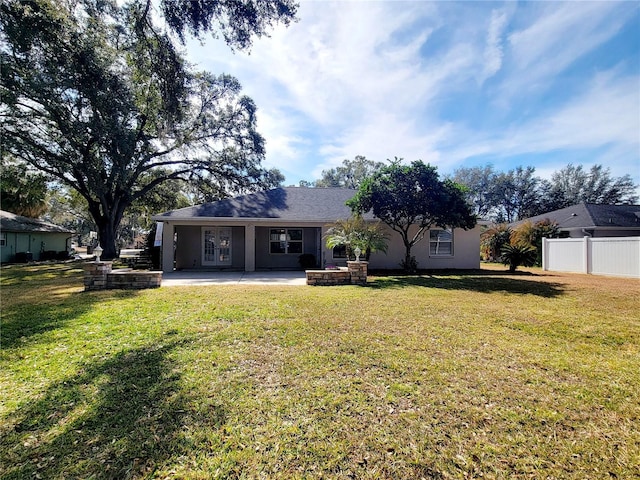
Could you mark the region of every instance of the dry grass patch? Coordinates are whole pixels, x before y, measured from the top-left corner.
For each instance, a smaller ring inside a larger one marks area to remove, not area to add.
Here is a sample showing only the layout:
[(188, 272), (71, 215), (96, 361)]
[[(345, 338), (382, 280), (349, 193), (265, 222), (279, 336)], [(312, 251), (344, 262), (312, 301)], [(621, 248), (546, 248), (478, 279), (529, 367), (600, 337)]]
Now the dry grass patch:
[(0, 410), (0, 475), (4, 478), (321, 478), (628, 478), (640, 475), (640, 416), (639, 281), (633, 280), (545, 273), (535, 269), (508, 276), (502, 268), (462, 274), (447, 273), (409, 277), (372, 277), (367, 287), (307, 287), (245, 286), (178, 287), (136, 292), (81, 292), (81, 274), (69, 265), (22, 282), (19, 268), (2, 274), (3, 323), (0, 386), (5, 393)]

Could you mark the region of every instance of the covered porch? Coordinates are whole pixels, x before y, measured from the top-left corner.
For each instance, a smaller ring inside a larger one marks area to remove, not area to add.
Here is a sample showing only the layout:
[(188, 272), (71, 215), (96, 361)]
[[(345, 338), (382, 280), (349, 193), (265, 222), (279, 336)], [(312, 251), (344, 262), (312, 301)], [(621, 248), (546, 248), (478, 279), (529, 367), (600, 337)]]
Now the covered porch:
[(257, 225), (253, 223), (238, 224), (233, 222), (202, 224), (191, 224), (176, 222), (163, 222), (162, 235), (162, 270), (166, 273), (176, 271), (192, 270), (199, 271), (242, 271), (247, 272), (277, 270), (304, 270), (299, 257), (303, 254), (314, 262), (306, 268), (316, 268), (322, 265), (324, 252), (322, 239), (323, 231), (322, 225), (282, 224), (271, 221), (269, 225)]

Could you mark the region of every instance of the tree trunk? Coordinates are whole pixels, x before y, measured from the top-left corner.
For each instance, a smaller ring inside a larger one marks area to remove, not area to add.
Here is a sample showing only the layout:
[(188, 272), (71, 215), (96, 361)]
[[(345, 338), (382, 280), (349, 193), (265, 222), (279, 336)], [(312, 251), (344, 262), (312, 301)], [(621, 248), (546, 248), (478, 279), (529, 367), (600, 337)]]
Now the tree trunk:
[(101, 257), (102, 260), (112, 260), (117, 257), (116, 240), (116, 228), (111, 227), (112, 223), (107, 220), (109, 219), (101, 219), (103, 220), (98, 226), (98, 237), (100, 245), (103, 250)]
[(121, 199), (119, 203), (115, 208), (105, 211), (101, 209), (101, 203), (94, 201), (89, 203), (89, 212), (93, 218), (98, 230), (98, 237), (99, 243), (103, 251), (101, 257), (104, 260), (112, 260), (117, 258), (117, 245), (116, 247), (117, 231), (120, 223), (126, 206), (130, 205), (130, 203), (124, 203)]
[(405, 248), (405, 256), (404, 260), (401, 265), (404, 272), (407, 273), (414, 273), (415, 269), (413, 265), (411, 253), (411, 249), (413, 245), (409, 238), (408, 231), (408, 226), (407, 229), (400, 232)]
[(411, 245), (409, 244), (405, 244), (405, 257), (402, 266), (405, 273), (415, 273), (416, 269), (416, 266), (414, 265), (413, 258), (411, 254)]

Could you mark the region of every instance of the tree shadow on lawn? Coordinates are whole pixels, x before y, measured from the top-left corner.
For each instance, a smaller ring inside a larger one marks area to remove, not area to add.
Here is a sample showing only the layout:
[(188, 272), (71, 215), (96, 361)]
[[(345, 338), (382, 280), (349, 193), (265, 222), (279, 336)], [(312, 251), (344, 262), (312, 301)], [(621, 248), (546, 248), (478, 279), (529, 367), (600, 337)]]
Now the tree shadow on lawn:
[(539, 296), (547, 298), (554, 298), (564, 293), (564, 284), (536, 280), (537, 275), (529, 272), (509, 272), (474, 270), (465, 271), (455, 270), (443, 270), (441, 271), (427, 271), (414, 275), (399, 274), (391, 276), (382, 272), (372, 272), (366, 287), (377, 289), (392, 288), (399, 288), (414, 286), (452, 290), (464, 290), (484, 293), (501, 292), (516, 294), (526, 294)]
[[(76, 375), (50, 386), (37, 401), (27, 401), (4, 420), (0, 437), (0, 476), (4, 479), (43, 478), (84, 478), (107, 479), (145, 477), (192, 448), (181, 432), (189, 414), (189, 397), (180, 386), (180, 376), (170, 358), (171, 352), (189, 340), (183, 339), (161, 345), (145, 346), (88, 364)], [(220, 426), (226, 421), (224, 407), (214, 406), (199, 418), (197, 412), (192, 414), (192, 422), (200, 421)]]
[(50, 295), (40, 296), (37, 289), (32, 292), (40, 298), (27, 298), (31, 291), (27, 290), (24, 300), (7, 306), (3, 306), (1, 318), (2, 322), (2, 335), (0, 341), (2, 349), (25, 346), (29, 341), (34, 341), (40, 335), (59, 328), (64, 328), (66, 324), (89, 312), (94, 306), (106, 300), (131, 298), (139, 293), (134, 290), (109, 290), (107, 296), (101, 292), (76, 292), (54, 298)]

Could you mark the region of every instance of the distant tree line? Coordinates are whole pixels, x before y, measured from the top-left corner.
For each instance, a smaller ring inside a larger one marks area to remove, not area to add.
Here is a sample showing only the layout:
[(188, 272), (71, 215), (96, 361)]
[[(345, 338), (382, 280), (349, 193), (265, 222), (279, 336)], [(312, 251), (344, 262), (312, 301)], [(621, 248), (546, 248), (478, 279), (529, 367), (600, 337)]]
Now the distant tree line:
[[(536, 176), (534, 166), (520, 167), (504, 172), (496, 171), (491, 164), (485, 166), (460, 168), (454, 171), (451, 180), (466, 187), (465, 197), (472, 206), (475, 214), (480, 218), (500, 223), (517, 221), (583, 202), (601, 204), (633, 204), (638, 202), (637, 187), (629, 174), (618, 177), (611, 176), (610, 169), (597, 164), (586, 170), (582, 165), (570, 164), (553, 173), (549, 180)], [(356, 156), (354, 160), (345, 159), (341, 166), (321, 171), (321, 178), (313, 182), (302, 181), (299, 185), (310, 187), (338, 187), (358, 189), (363, 181), (388, 164), (367, 159), (363, 156)]]
[(452, 176), (453, 180), (467, 187), (467, 199), (473, 206), (477, 216), (499, 222), (511, 222), (520, 220), (570, 206), (582, 202), (600, 204), (631, 204), (639, 202), (636, 192), (637, 187), (629, 174), (619, 177), (613, 177), (609, 169), (599, 165), (593, 165), (588, 171), (581, 165), (570, 164), (553, 173), (549, 181), (535, 175), (535, 167), (518, 167), (507, 172), (498, 172), (491, 166), (464, 168), (457, 169)]

